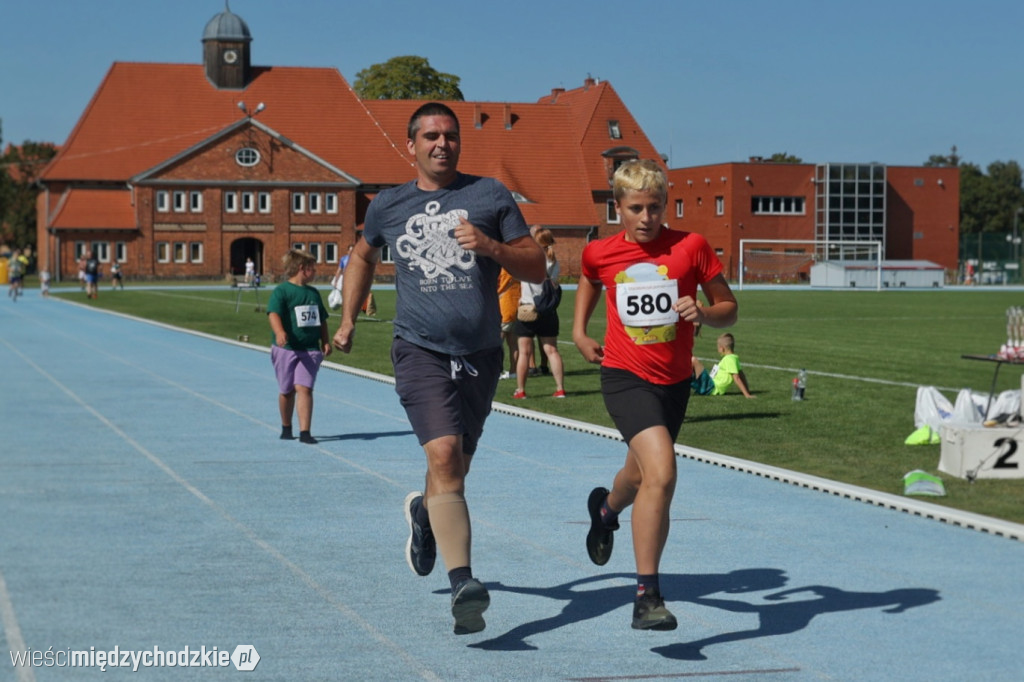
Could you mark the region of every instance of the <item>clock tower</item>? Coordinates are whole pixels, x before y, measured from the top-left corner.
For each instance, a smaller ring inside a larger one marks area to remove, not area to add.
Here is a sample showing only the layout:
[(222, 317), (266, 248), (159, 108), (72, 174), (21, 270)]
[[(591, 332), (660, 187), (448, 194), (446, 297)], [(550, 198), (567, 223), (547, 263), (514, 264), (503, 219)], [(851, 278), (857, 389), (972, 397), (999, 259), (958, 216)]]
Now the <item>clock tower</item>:
[(250, 44), (252, 39), (249, 29), (244, 20), (232, 13), (225, 0), (225, 11), (214, 16), (206, 25), (202, 39), (204, 55), (205, 72), (208, 80), (219, 89), (244, 89), (248, 84), (251, 74)]

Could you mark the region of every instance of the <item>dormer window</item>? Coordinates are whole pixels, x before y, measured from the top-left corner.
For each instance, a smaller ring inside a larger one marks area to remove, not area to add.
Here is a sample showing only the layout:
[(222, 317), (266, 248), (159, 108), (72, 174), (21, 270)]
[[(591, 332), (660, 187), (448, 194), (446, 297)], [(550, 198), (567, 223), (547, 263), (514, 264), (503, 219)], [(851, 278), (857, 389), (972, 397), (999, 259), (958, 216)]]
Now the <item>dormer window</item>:
[(609, 135), (611, 139), (621, 139), (622, 137), (620, 128), (619, 121), (615, 120), (608, 120), (608, 125)]
[(238, 150), (235, 155), (235, 160), (240, 166), (247, 167), (252, 167), (259, 163), (260, 157), (258, 150), (250, 147), (246, 147)]
[(515, 202), (524, 204), (529, 203), (533, 203), (521, 193), (516, 191), (511, 191), (511, 194)]

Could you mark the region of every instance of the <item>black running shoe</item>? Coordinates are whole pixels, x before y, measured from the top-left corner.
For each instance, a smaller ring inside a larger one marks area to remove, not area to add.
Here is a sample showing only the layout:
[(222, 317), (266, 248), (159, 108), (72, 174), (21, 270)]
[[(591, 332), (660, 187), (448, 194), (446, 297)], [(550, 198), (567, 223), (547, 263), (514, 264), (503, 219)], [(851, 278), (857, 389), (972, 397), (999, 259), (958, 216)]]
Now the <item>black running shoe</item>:
[(634, 605), (632, 624), (632, 629), (645, 630), (657, 630), (662, 631), (673, 630), (677, 628), (677, 621), (675, 617), (665, 606), (664, 600), (657, 590), (647, 590), (645, 594), (637, 598)]
[(482, 613), (489, 607), (490, 597), (484, 585), (474, 578), (468, 578), (457, 585), (452, 596), (452, 614), (455, 619), (454, 628), (454, 634), (458, 635), (475, 633), (484, 630), (486, 626)]
[(435, 539), (430, 528), (420, 526), (416, 521), (415, 511), (422, 503), (423, 494), (417, 491), (409, 493), (405, 499), (404, 506), (405, 517), (410, 529), (410, 535), (406, 545), (406, 561), (413, 572), (420, 576), (426, 576), (432, 572), (436, 559), (436, 546)]
[(617, 520), (613, 526), (607, 526), (602, 522), (601, 509), (609, 493), (607, 489), (600, 486), (591, 491), (588, 500), (588, 507), (591, 523), (591, 527), (586, 539), (587, 550), (590, 558), (596, 565), (605, 565), (609, 560), (612, 552), (614, 539), (613, 531), (620, 529)]

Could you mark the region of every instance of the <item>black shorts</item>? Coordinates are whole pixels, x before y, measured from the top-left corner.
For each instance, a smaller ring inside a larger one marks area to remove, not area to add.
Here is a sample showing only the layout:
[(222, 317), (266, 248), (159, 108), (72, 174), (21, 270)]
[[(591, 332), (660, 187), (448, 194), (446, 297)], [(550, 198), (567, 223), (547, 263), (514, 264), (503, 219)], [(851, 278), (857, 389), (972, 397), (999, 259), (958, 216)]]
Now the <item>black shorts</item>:
[(674, 442), (678, 438), (690, 395), (690, 380), (668, 385), (653, 384), (626, 370), (601, 367), (601, 388), (606, 408), (627, 444), (640, 432), (653, 426), (665, 426)]
[(553, 310), (539, 314), (536, 320), (532, 322), (524, 322), (517, 320), (515, 324), (516, 335), (531, 338), (536, 337), (549, 338), (558, 336), (560, 324), (559, 318), (557, 310)]
[(480, 351), (467, 356), (453, 356), (420, 347), (399, 337), (394, 337), (391, 351), (392, 361), (395, 369), (396, 389), (414, 431), (421, 445), (443, 436), (459, 435), (463, 437), (463, 454), (472, 455), (475, 451), (493, 400), (502, 368), (503, 354), (502, 347)]

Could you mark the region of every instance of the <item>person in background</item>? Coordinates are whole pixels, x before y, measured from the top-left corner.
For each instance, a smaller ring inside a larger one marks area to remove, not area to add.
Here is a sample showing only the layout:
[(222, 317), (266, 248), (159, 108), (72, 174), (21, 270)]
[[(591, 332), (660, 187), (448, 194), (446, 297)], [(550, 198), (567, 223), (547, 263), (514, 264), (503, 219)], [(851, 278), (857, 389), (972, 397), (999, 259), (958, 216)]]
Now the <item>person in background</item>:
[[(516, 321), (515, 330), (518, 337), (519, 356), (516, 377), (517, 387), (512, 397), (517, 401), (527, 398), (525, 389), (530, 361), (534, 355), (535, 339), (539, 339), (540, 345), (555, 383), (554, 398), (565, 398), (563, 361), (557, 346), (560, 322), (557, 309), (539, 312), (535, 320), (528, 322)], [(555, 240), (550, 229), (542, 227), (531, 231), (536, 241), (543, 249), (545, 254), (547, 278), (557, 283), (561, 271), (554, 249)], [(541, 292), (542, 284), (524, 284), (519, 303), (531, 303)]]
[(508, 379), (516, 377), (518, 354), (518, 337), (515, 330), (518, 306), (522, 288), (520, 282), (511, 276), (503, 267), (499, 273), (498, 286), (499, 303), (501, 314), (501, 324), (502, 338), (506, 345), (508, 353), (508, 370), (500, 374), (500, 379)]
[(292, 418), (294, 413), (299, 418), (299, 441), (310, 445), (318, 442), (311, 434), (314, 383), (321, 363), (332, 352), (326, 320), (329, 314), (317, 289), (309, 284), (316, 276), (316, 258), (305, 251), (291, 250), (283, 256), (282, 262), (287, 280), (274, 288), (267, 305), (268, 321), (273, 334), (271, 356), (279, 388), (279, 408), (282, 426), (280, 439), (293, 439)]
[(740, 364), (739, 357), (734, 353), (735, 339), (731, 333), (724, 333), (717, 339), (717, 350), (722, 357), (709, 372), (695, 355), (692, 359), (693, 378), (692, 385), (694, 393), (698, 395), (724, 395), (731, 385), (735, 384), (742, 394), (747, 398), (755, 398), (749, 389), (749, 384)]

